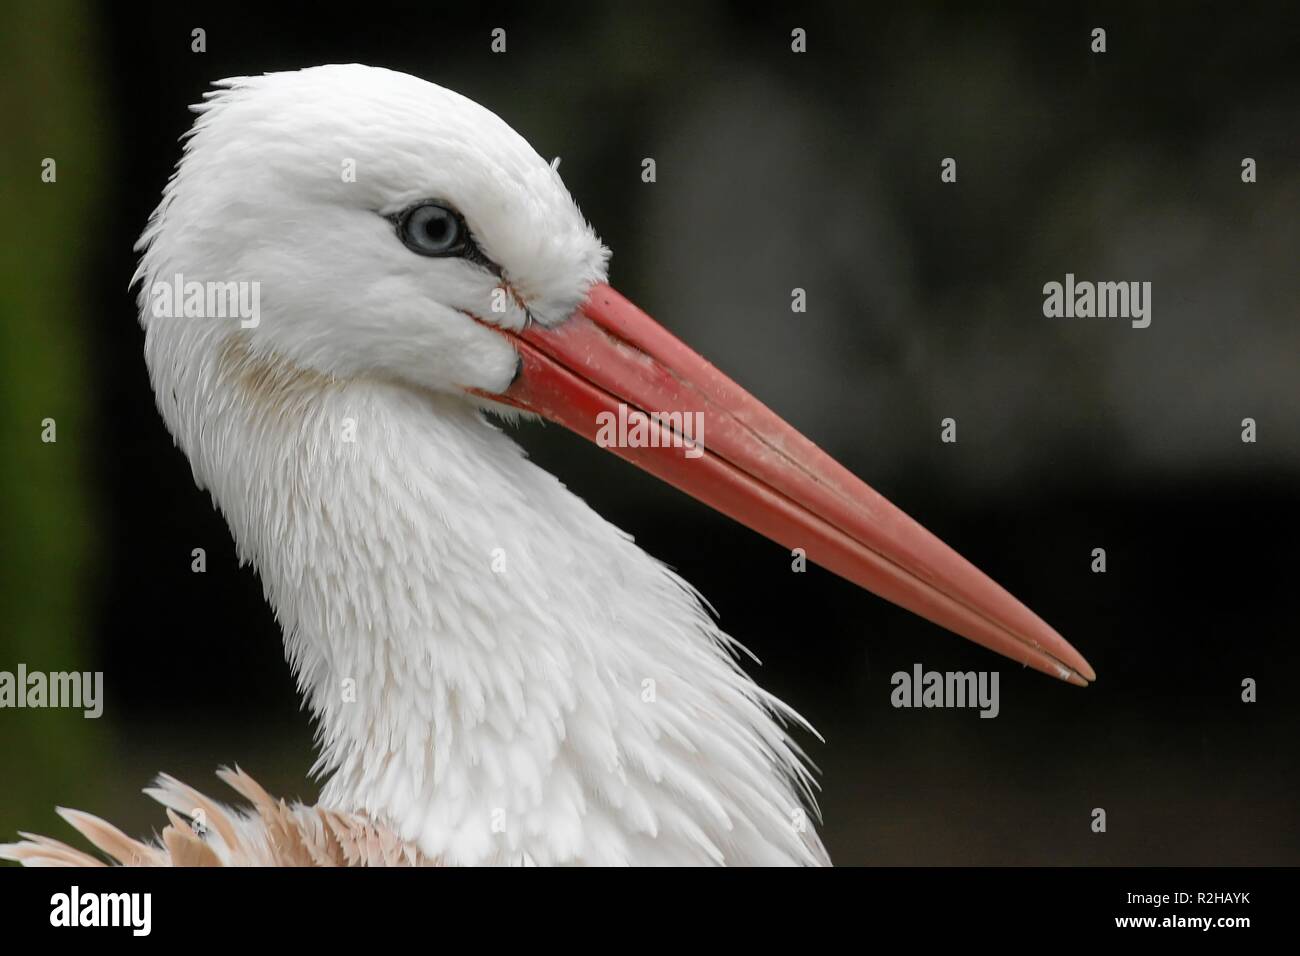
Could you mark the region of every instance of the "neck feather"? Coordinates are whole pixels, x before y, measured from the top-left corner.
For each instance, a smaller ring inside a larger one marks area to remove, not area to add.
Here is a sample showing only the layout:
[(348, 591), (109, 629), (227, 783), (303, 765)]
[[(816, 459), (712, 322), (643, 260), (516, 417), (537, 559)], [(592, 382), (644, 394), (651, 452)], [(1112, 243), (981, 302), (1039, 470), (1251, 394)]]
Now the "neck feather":
[(799, 719), (754, 684), (734, 663), (732, 644), (707, 615), (692, 589), (526, 458), (514, 443), (467, 402), (378, 381), (337, 382), (254, 357), (230, 338), (206, 366), (151, 363), (163, 415), (231, 525), (242, 556), (256, 565), (284, 633), (288, 657), (318, 725), (319, 770), (329, 775), (321, 802), (381, 819), (427, 854), (450, 863), (816, 863), (826, 858), (805, 811), (808, 779), (796, 749), (771, 715)]

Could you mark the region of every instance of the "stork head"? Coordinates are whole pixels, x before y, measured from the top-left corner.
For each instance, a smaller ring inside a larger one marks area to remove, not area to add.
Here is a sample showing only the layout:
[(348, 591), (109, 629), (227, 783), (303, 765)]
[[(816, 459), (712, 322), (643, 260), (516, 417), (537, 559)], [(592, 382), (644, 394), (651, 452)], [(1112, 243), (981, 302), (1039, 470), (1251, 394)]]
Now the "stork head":
[(405, 74), (358, 65), (339, 65), (221, 81), (196, 110), (200, 115), (186, 140), (185, 155), (139, 245), (143, 248), (142, 316), (147, 325), (153, 316), (150, 289), (157, 280), (258, 284), (258, 319), (243, 321), (241, 334), (253, 353), (336, 378), (378, 374), (436, 390), (503, 390), (515, 374), (518, 358), (509, 343), (486, 326), (518, 331), (532, 322), (552, 327), (572, 315), (595, 282), (603, 281), (608, 254), (563, 185), (557, 170), (498, 116), (456, 93)]
[[(158, 372), (184, 372), (183, 343), (215, 345), (237, 335), (247, 355), (331, 380), (382, 378), (495, 406), (514, 406), (561, 423), (813, 561), (938, 624), (1022, 663), (1078, 685), (1096, 677), (1081, 655), (1026, 607), (771, 412), (603, 282), (607, 254), (564, 187), (557, 171), (496, 115), (449, 90), (391, 71), (351, 64), (224, 81), (201, 107), (180, 164), (140, 242), (141, 314), (159, 403), (168, 411)], [(252, 284), (258, 288), (256, 317), (161, 318), (153, 295), (174, 279), (189, 283)]]

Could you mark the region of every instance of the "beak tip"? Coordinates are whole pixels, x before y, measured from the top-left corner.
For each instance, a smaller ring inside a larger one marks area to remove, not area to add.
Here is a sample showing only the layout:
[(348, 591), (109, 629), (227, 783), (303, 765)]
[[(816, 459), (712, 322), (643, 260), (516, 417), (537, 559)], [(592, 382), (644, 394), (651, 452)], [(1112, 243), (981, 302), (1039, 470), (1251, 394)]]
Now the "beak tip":
[(1057, 664), (1058, 676), (1068, 683), (1081, 687), (1087, 687), (1096, 681), (1096, 671), (1079, 655), (1077, 666), (1068, 666), (1061, 664)]
[(1096, 672), (1087, 660), (1071, 645), (1067, 643), (1067, 647), (1073, 652), (1072, 659), (1067, 662), (1071, 670), (1088, 683), (1096, 682), (1097, 677)]

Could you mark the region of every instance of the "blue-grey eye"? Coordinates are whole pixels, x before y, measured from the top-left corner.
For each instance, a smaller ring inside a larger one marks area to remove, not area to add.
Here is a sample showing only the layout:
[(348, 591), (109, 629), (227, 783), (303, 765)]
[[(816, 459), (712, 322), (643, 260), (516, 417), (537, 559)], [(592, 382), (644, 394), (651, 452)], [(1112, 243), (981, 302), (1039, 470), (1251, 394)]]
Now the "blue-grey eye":
[(436, 202), (426, 201), (408, 208), (401, 214), (397, 224), (399, 236), (408, 248), (421, 255), (433, 257), (450, 257), (464, 255), (471, 247), (468, 237), (468, 231), (462, 219), (454, 210)]

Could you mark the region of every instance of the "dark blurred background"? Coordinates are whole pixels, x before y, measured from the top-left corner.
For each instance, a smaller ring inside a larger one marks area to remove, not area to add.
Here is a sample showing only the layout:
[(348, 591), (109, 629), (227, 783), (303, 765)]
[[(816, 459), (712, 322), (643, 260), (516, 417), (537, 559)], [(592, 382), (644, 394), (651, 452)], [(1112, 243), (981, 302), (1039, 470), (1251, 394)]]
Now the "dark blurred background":
[[(518, 436), (538, 460), (705, 592), (725, 626), (763, 660), (759, 681), (803, 712), (827, 739), (801, 738), (821, 770), (825, 841), (838, 863), (1300, 864), (1296, 584), (1300, 461), (1300, 140), (1300, 17), (1294, 4), (980, 6), (934, 3), (904, 12), (846, 3), (532, 4), (94, 4), (52, 0), (0, 12), (3, 225), (0, 276), (3, 579), (0, 668), (104, 670), (106, 716), (93, 722), (68, 711), (0, 711), (0, 841), (20, 828), (67, 836), (52, 807), (77, 805), (144, 835), (164, 817), (139, 791), (161, 769), (220, 794), (213, 767), (238, 761), (276, 794), (314, 798), (312, 736), (254, 571), (237, 567), (229, 535), (154, 411), (131, 292), (132, 245), (158, 198), (207, 82), (222, 77), (352, 60), (399, 69), (456, 89), (496, 111), (550, 158), (613, 253), (611, 280), (825, 448), (1020, 596), (1085, 653), (1101, 678), (1081, 691), (1004, 662), (817, 569), (793, 576), (784, 551), (557, 428), (527, 427)], [(1000, 669), (1002, 714), (890, 708), (890, 675), (919, 661), (932, 670)], [(1141, 331), (1120, 320), (1043, 318), (1041, 286), (1069, 272), (1085, 279), (1152, 281), (1153, 324)], [(939, 162), (957, 158), (958, 183), (940, 183)], [(45, 156), (58, 159), (58, 184), (39, 182)], [(958, 420), (958, 443), (939, 442), (943, 417)], [(39, 442), (44, 417), (58, 420), (58, 444)], [(190, 573), (192, 548), (207, 548), (207, 574)], [(507, 54), (489, 52), (492, 28), (507, 29)], [(791, 314), (791, 288), (807, 289), (808, 312)], [(1242, 157), (1258, 161), (1258, 183), (1241, 183)], [(1108, 29), (1106, 54), (1088, 50), (1095, 26)], [(792, 28), (807, 30), (808, 53), (791, 53)], [(641, 158), (656, 158), (658, 182), (641, 182)], [(1108, 832), (1090, 832), (1092, 808), (1106, 808)], [(1108, 573), (1090, 572), (1094, 547), (1107, 549)], [(1258, 703), (1241, 702), (1245, 677), (1259, 681)], [(1258, 443), (1241, 442), (1244, 417), (1258, 421)], [(206, 30), (206, 53), (190, 52), (193, 28)]]

